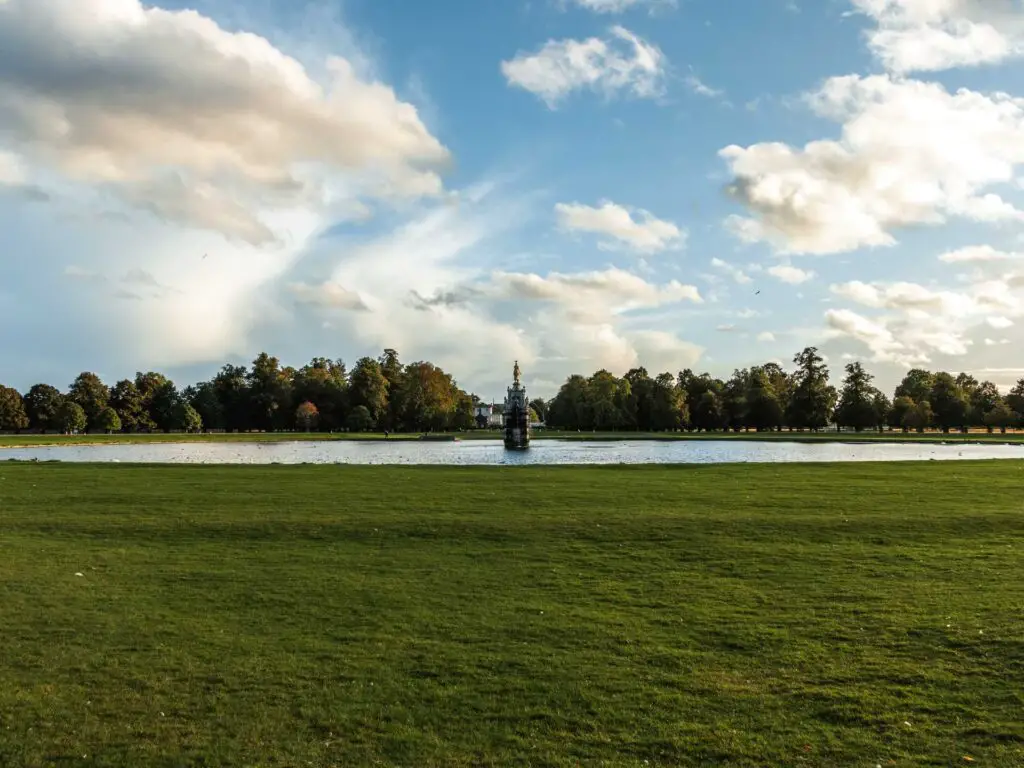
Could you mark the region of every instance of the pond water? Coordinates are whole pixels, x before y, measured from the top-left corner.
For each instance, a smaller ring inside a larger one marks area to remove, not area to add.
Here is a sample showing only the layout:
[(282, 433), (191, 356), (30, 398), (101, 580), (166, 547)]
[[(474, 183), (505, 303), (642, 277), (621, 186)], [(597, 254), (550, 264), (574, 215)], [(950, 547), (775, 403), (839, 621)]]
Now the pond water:
[(167, 443), (44, 447), (0, 449), (0, 459), (80, 462), (251, 464), (334, 464), (529, 465), (586, 464), (667, 464), (888, 461), (981, 459), (1024, 459), (1024, 445), (869, 442), (807, 442), (718, 440), (651, 441), (633, 440), (598, 442), (550, 440), (535, 441), (529, 450), (520, 452), (506, 451), (500, 441), (472, 440), (453, 442), (386, 441), (340, 441)]

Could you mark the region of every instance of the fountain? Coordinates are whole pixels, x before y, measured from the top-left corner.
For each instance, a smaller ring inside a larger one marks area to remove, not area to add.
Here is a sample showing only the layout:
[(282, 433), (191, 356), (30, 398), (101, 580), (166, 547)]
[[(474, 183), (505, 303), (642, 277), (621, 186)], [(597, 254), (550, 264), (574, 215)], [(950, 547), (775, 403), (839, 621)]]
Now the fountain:
[(525, 390), (520, 381), (520, 368), (516, 360), (513, 373), (514, 378), (513, 385), (508, 388), (504, 404), (504, 426), (505, 430), (504, 443), (506, 449), (515, 450), (521, 450), (529, 447), (530, 439), (530, 425), (529, 404)]

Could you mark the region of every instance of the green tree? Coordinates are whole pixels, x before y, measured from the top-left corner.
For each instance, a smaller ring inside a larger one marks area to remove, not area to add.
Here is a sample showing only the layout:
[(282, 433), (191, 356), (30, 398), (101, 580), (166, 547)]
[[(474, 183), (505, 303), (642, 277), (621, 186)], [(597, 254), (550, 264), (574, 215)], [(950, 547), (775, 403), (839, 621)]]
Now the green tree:
[(115, 409), (109, 406), (98, 414), (96, 424), (97, 428), (108, 434), (120, 432), (122, 428), (122, 420)]
[(305, 401), (298, 406), (295, 416), (296, 424), (299, 429), (305, 432), (309, 432), (316, 428), (319, 417), (319, 412), (315, 404), (309, 401)]
[(964, 427), (967, 422), (969, 407), (968, 397), (949, 373), (941, 372), (934, 375), (932, 390), (929, 401), (934, 417), (934, 423), (946, 432), (955, 427)]
[(1017, 422), (1018, 418), (1017, 414), (1004, 402), (997, 402), (993, 408), (984, 414), (984, 422), (990, 433), (995, 428), (999, 428), (1001, 433), (1005, 434), (1007, 429), (1012, 426)]
[(291, 383), (288, 373), (280, 367), (279, 359), (262, 352), (253, 362), (247, 378), (251, 424), (253, 428), (264, 431), (273, 431), (285, 428), (292, 414), (291, 405)]
[(57, 417), (58, 413), (64, 398), (58, 389), (50, 385), (44, 384), (37, 384), (30, 388), (24, 397), (24, 404), (30, 428), (42, 432), (60, 429)]
[(18, 432), (29, 427), (30, 422), (24, 404), (22, 396), (16, 389), (0, 385), (0, 431), (9, 431)]
[(406, 368), (400, 361), (397, 350), (387, 348), (378, 359), (380, 371), (387, 383), (388, 400), (386, 409), (378, 419), (378, 427), (390, 431), (402, 428), (414, 430), (427, 428), (421, 425), (425, 421), (433, 421), (436, 417), (435, 413), (427, 416), (417, 413), (415, 403), (406, 403), (403, 398), (407, 395), (415, 396), (416, 385), (405, 386)]
[(249, 409), (248, 372), (246, 367), (227, 364), (221, 370), (213, 379), (214, 388), (221, 406), (225, 429), (230, 432), (247, 430), (251, 429), (251, 423)]
[(1015, 425), (1020, 425), (1024, 417), (1024, 378), (1018, 380), (1006, 397), (1006, 403), (1017, 416)]
[(918, 403), (929, 399), (934, 382), (934, 373), (921, 369), (911, 369), (895, 390), (895, 398), (907, 397), (914, 402)]
[(784, 407), (777, 394), (771, 378), (772, 372), (760, 367), (756, 367), (749, 372), (745, 398), (746, 406), (745, 426), (752, 427), (759, 432), (772, 431), (780, 427), (783, 423)]
[(817, 430), (827, 426), (834, 412), (838, 393), (829, 383), (829, 374), (827, 366), (815, 347), (808, 347), (794, 357), (793, 362), (797, 365), (791, 397), (788, 405), (787, 418), (788, 424), (793, 427)]
[(878, 398), (881, 394), (872, 384), (873, 378), (858, 361), (845, 365), (846, 375), (840, 393), (835, 416), (836, 424), (842, 427), (852, 427), (858, 432), (870, 428), (876, 427), (881, 423), (878, 412)]
[(619, 429), (623, 424), (622, 411), (620, 407), (620, 390), (629, 385), (616, 377), (609, 371), (602, 369), (593, 374), (589, 380), (587, 389), (590, 399), (590, 409), (593, 416), (593, 428), (600, 431), (609, 431)]
[(887, 419), (890, 426), (894, 428), (900, 428), (905, 432), (911, 427), (908, 422), (909, 414), (915, 410), (918, 405), (908, 396), (904, 395), (896, 397), (889, 411)]
[(986, 415), (993, 411), (996, 407), (1004, 402), (1003, 398), (995, 384), (990, 381), (985, 381), (968, 390), (969, 406), (969, 412), (968, 421), (971, 426), (989, 426), (986, 420)]
[(376, 423), (369, 409), (364, 405), (361, 404), (354, 407), (348, 415), (346, 422), (349, 430), (352, 432), (361, 433), (369, 432), (374, 429)]
[(212, 430), (224, 429), (224, 409), (218, 396), (216, 385), (212, 382), (203, 382), (186, 388), (183, 392), (183, 399), (196, 413), (201, 425)]
[(690, 419), (685, 392), (677, 386), (675, 378), (671, 373), (665, 372), (660, 374), (653, 380), (650, 398), (650, 429), (657, 431), (672, 431), (683, 429), (688, 423)]
[(61, 431), (66, 434), (74, 434), (82, 432), (86, 430), (88, 425), (87, 418), (85, 411), (76, 401), (66, 398), (61, 405), (57, 415), (57, 423)]
[(166, 429), (171, 420), (174, 406), (173, 398), (169, 401), (167, 397), (167, 385), (171, 383), (169, 378), (160, 373), (151, 371), (149, 372), (137, 372), (133, 383), (139, 399), (139, 414), (134, 418), (136, 430), (150, 432), (159, 429)]
[(912, 429), (921, 433), (934, 423), (934, 415), (930, 403), (926, 400), (913, 404), (903, 415), (902, 426), (907, 429)]
[(695, 408), (692, 419), (693, 426), (700, 431), (710, 432), (725, 429), (728, 423), (728, 418), (723, 405), (721, 396), (714, 390), (708, 390), (702, 394)]
[(316, 406), (319, 414), (319, 425), (322, 430), (342, 429), (345, 425), (344, 417), (347, 411), (347, 369), (342, 360), (332, 361), (325, 358), (314, 358), (311, 362), (297, 371), (293, 380), (293, 398), (295, 402), (311, 402)]
[(747, 396), (749, 389), (749, 383), (750, 375), (747, 369), (733, 371), (733, 376), (724, 384), (722, 403), (726, 421), (726, 426), (734, 431), (739, 431), (749, 425)]
[(166, 379), (152, 395), (149, 410), (156, 427), (165, 432), (179, 430), (184, 428), (181, 422), (181, 407), (184, 401), (173, 382)]
[(108, 406), (109, 396), (109, 390), (95, 373), (83, 372), (75, 380), (69, 389), (68, 398), (79, 405), (85, 413), (88, 427), (97, 426), (96, 421), (100, 413)]
[(880, 391), (876, 390), (873, 400), (873, 407), (875, 419), (874, 425), (881, 433), (888, 422), (892, 406), (887, 396)]
[(203, 431), (203, 421), (199, 412), (184, 399), (179, 398), (176, 402), (173, 411), (169, 424), (169, 429), (180, 430), (190, 433), (195, 433)]
[(349, 402), (353, 410), (362, 405), (369, 412), (374, 425), (388, 413), (388, 390), (389, 384), (381, 369), (380, 363), (372, 358), (364, 357), (357, 361), (351, 373), (349, 380)]
[(591, 429), (593, 422), (589, 396), (589, 385), (587, 379), (580, 375), (572, 375), (567, 379), (549, 405), (548, 414), (549, 426), (569, 430)]
[(155, 427), (148, 413), (141, 394), (133, 381), (126, 379), (117, 382), (111, 390), (109, 402), (109, 406), (115, 410), (120, 420), (123, 429), (129, 432), (148, 431)]

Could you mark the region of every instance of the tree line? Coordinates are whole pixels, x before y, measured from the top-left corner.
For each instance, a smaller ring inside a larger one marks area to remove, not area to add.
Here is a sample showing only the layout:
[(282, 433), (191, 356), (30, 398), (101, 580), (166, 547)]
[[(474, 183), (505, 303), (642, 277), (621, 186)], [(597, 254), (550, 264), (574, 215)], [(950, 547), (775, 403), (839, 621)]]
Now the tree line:
[(13, 388), (0, 386), (0, 431), (80, 432), (229, 431), (441, 431), (474, 428), (476, 399), (458, 387), (450, 375), (429, 362), (401, 363), (397, 352), (388, 348), (378, 359), (364, 357), (349, 371), (343, 361), (317, 357), (300, 369), (280, 365), (279, 359), (263, 352), (248, 366), (226, 365), (210, 380), (180, 389), (165, 375), (148, 371), (108, 386), (93, 372), (82, 372), (65, 392), (49, 384), (36, 384), (23, 394)]
[(1024, 378), (1004, 397), (991, 381), (980, 382), (971, 375), (911, 369), (896, 388), (891, 399), (873, 385), (873, 376), (858, 362), (848, 363), (838, 388), (830, 382), (830, 373), (817, 348), (808, 347), (794, 357), (795, 370), (787, 371), (775, 363), (736, 370), (727, 381), (687, 369), (676, 375), (666, 372), (652, 378), (644, 368), (634, 368), (620, 378), (603, 369), (588, 377), (572, 375), (547, 406), (547, 425), (571, 430), (704, 431), (775, 431), (784, 429), (817, 430), (838, 426), (858, 431), (889, 428), (920, 432), (933, 428), (945, 431), (984, 427), (990, 431), (1024, 427)]
[[(281, 365), (279, 359), (262, 352), (249, 366), (225, 365), (212, 379), (180, 389), (165, 375), (150, 371), (108, 386), (94, 373), (82, 372), (64, 392), (49, 384), (36, 384), (23, 394), (13, 388), (0, 386), (0, 431), (80, 432), (227, 431), (371, 431), (408, 432), (457, 431), (486, 426), (486, 419), (477, 420), (475, 409), (481, 399), (462, 390), (451, 376), (430, 362), (402, 363), (396, 350), (386, 349), (378, 358), (362, 357), (349, 372), (343, 361), (317, 357), (299, 369)], [(787, 371), (775, 362), (737, 370), (726, 380), (688, 370), (651, 377), (644, 368), (634, 368), (620, 378), (603, 369), (588, 377), (571, 375), (551, 401), (533, 399), (530, 410), (550, 428), (608, 431), (772, 431), (785, 429), (816, 430), (837, 426), (859, 431), (889, 427), (909, 431), (985, 428), (992, 430), (1024, 427), (1024, 378), (1004, 397), (992, 382), (979, 382), (971, 375), (911, 369), (890, 398), (873, 385), (873, 378), (858, 361), (847, 364), (838, 388), (830, 382), (830, 373), (817, 348), (809, 347), (794, 357), (795, 370)]]

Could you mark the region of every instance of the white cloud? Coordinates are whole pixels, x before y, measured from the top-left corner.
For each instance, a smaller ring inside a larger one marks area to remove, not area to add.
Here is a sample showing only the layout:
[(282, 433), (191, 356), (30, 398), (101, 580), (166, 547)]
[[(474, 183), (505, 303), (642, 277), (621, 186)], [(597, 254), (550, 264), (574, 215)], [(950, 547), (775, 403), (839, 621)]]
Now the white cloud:
[(753, 280), (741, 269), (716, 257), (710, 261), (712, 267), (730, 276), (737, 284), (749, 284)]
[[(682, 246), (687, 235), (673, 223), (662, 220), (645, 210), (633, 210), (609, 201), (600, 201), (600, 207), (595, 208), (578, 203), (559, 203), (554, 207), (560, 226), (565, 230), (595, 233), (612, 238), (620, 245), (624, 245), (638, 253), (651, 254)], [(616, 247), (613, 243), (603, 242), (602, 248)]]
[(5, 186), (17, 186), (23, 184), (26, 180), (25, 172), (23, 164), (20, 158), (12, 153), (0, 150), (0, 185)]
[(665, 6), (675, 7), (677, 0), (568, 0), (581, 8), (601, 14), (618, 14), (632, 9), (646, 6), (653, 10), (658, 7)]
[(601, 313), (618, 313), (636, 309), (655, 308), (666, 304), (687, 301), (698, 303), (703, 301), (697, 288), (674, 280), (664, 285), (655, 285), (634, 274), (618, 269), (612, 268), (608, 270), (569, 274), (553, 273), (546, 276), (530, 273), (495, 272), (488, 288), (510, 298), (561, 303), (577, 312), (584, 308), (593, 309)]
[(298, 302), (318, 307), (348, 310), (364, 310), (368, 308), (357, 292), (351, 291), (332, 281), (328, 281), (316, 285), (300, 282), (293, 283), (288, 286), (289, 290), (295, 297)]
[(1013, 326), (1014, 324), (1013, 320), (1002, 316), (990, 316), (986, 321), (991, 328), (998, 330), (1004, 330)]
[(806, 99), (816, 114), (843, 123), (840, 140), (818, 140), (797, 149), (781, 143), (760, 143), (745, 148), (733, 145), (720, 151), (734, 175), (729, 192), (752, 213), (750, 217), (731, 216), (727, 224), (742, 240), (772, 242), (780, 252), (826, 254), (848, 251), (867, 246), (890, 246), (896, 242), (894, 230), (912, 225), (937, 225), (954, 216), (987, 222), (1024, 220), (1024, 214), (986, 188), (1013, 181), (1016, 167), (1024, 162), (1024, 101), (1000, 93), (987, 95), (963, 89), (951, 94), (938, 84), (876, 76), (833, 77)]
[(852, 0), (855, 7), (873, 19), (878, 26), (867, 33), (869, 47), (884, 65), (893, 72), (934, 71), (999, 62), (1024, 55), (1024, 16), (1016, 0)]
[(776, 339), (774, 333), (767, 331), (759, 333), (756, 339), (761, 342), (774, 342)]
[(989, 338), (984, 338), (984, 345), (989, 347), (1007, 345), (1012, 342), (1008, 339), (1002, 339), (996, 340)]
[(724, 91), (712, 87), (703, 82), (700, 78), (692, 74), (686, 77), (684, 81), (689, 88), (696, 94), (710, 98), (717, 98), (724, 95)]
[(829, 311), (825, 317), (832, 337), (844, 336), (863, 342), (874, 354), (874, 359), (908, 365), (922, 364), (930, 361), (933, 355), (961, 356), (968, 352), (975, 331), (986, 327), (1005, 329), (1015, 325), (1012, 318), (1024, 316), (1024, 302), (1019, 292), (1024, 286), (1024, 275), (1012, 274), (1003, 280), (974, 282), (961, 291), (931, 288), (908, 282), (879, 283), (850, 282), (831, 286), (831, 293), (880, 312), (871, 319), (847, 309)]
[(813, 279), (814, 272), (805, 270), (789, 265), (775, 265), (767, 269), (768, 274), (785, 283), (792, 285), (798, 285)]
[(664, 55), (659, 49), (620, 26), (611, 27), (609, 38), (550, 40), (538, 52), (531, 54), (519, 52), (514, 59), (502, 62), (501, 69), (509, 84), (522, 88), (536, 95), (552, 109), (572, 91), (587, 90), (602, 93), (608, 97), (620, 92), (628, 92), (639, 98), (655, 98), (663, 92), (663, 78), (667, 64)]
[(357, 197), (388, 198), (435, 194), (443, 191), (437, 171), (448, 161), (448, 152), (428, 131), (411, 105), (399, 101), (389, 86), (360, 79), (346, 59), (327, 60), (328, 83), (315, 82), (301, 64), (255, 34), (228, 31), (195, 11), (171, 11), (142, 5), (138, 0), (6, 0), (0, 3), (0, 132), (28, 164), (117, 195), (130, 205), (143, 207), (168, 220), (217, 231), (257, 245), (284, 236), (274, 224), (281, 212), (322, 208)]
[(938, 257), (940, 261), (947, 263), (979, 263), (1020, 260), (1024, 258), (1024, 253), (1001, 251), (989, 245), (976, 245), (945, 252)]

